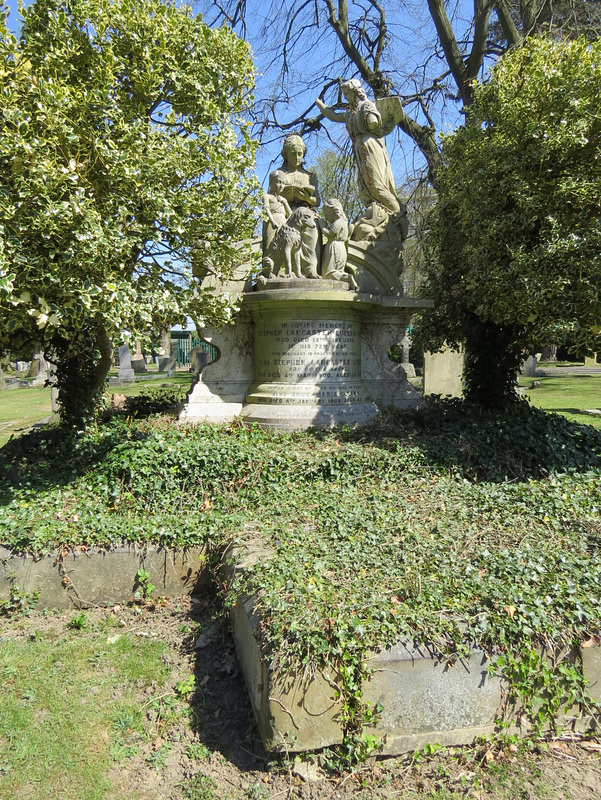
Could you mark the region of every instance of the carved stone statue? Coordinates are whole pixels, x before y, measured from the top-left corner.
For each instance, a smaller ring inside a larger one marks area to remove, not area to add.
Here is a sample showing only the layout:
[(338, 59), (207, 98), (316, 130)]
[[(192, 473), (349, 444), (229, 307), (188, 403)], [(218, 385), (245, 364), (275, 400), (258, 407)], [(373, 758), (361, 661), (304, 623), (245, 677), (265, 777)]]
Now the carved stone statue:
[(347, 271), (347, 242), (349, 238), (349, 228), (347, 218), (339, 199), (329, 199), (323, 206), (324, 220), (320, 220), (320, 225), (325, 241), (322, 259), (322, 278), (346, 282), (351, 288), (356, 289), (357, 284), (352, 274)]
[(393, 294), (402, 294), (402, 257), (403, 241), (409, 232), (406, 208), (398, 198), (384, 137), (393, 130), (402, 112), (401, 100), (397, 96), (370, 101), (359, 80), (348, 80), (340, 86), (348, 104), (345, 110), (341, 111), (328, 107), (319, 99), (315, 102), (324, 116), (335, 122), (344, 122), (353, 145), (354, 160), (357, 170), (359, 194), (366, 207), (364, 214), (355, 224), (348, 249), (349, 262), (359, 267), (355, 275), (361, 291), (373, 292), (384, 291)]
[[(281, 153), (283, 158), (283, 163), (280, 168), (270, 173), (270, 187), (272, 180), (280, 186), (278, 194), (287, 201), (292, 211), (300, 207), (311, 209), (317, 208), (321, 202), (316, 176), (305, 169), (302, 164), (306, 149), (303, 139), (298, 134), (290, 134), (284, 141)], [(302, 241), (300, 257), (303, 274), (313, 277), (317, 272), (320, 259), (319, 229), (315, 223), (312, 227), (306, 227), (302, 233)]]
[(263, 195), (263, 203), (265, 212), (267, 219), (264, 220), (262, 234), (263, 248), (263, 252), (266, 253), (276, 232), (286, 221), (292, 212), (287, 200), (282, 195), (282, 191), (285, 186), (281, 172), (276, 171), (270, 174), (269, 185), (269, 191)]
[(285, 268), (287, 278), (292, 278), (293, 269), (297, 277), (318, 278), (317, 269), (309, 267), (302, 260), (302, 248), (304, 239), (310, 234), (312, 238), (316, 238), (318, 234), (317, 224), (315, 215), (311, 209), (301, 206), (295, 210), (284, 224), (280, 226), (275, 233), (263, 260), (264, 275), (259, 277), (261, 284), (267, 279), (278, 277), (281, 267)]
[(373, 202), (380, 203), (390, 214), (398, 214), (401, 210), (384, 138), (385, 133), (382, 129), (382, 117), (377, 104), (369, 100), (363, 87), (358, 80), (350, 80), (342, 83), (342, 91), (348, 103), (347, 112), (339, 112), (327, 107), (319, 98), (316, 102), (319, 108), (326, 118), (338, 122), (345, 122), (348, 132), (353, 144), (353, 150), (358, 173), (358, 184), (360, 197), (366, 206)]

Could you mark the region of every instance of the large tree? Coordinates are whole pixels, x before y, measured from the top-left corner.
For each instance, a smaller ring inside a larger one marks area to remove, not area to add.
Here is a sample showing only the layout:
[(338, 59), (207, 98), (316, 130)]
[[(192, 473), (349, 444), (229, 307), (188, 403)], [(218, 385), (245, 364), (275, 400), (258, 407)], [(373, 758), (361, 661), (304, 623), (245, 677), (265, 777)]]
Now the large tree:
[(227, 22), (250, 41), (258, 57), (263, 78), (255, 108), (256, 120), (264, 139), (292, 130), (307, 134), (323, 128), (325, 122), (313, 103), (317, 93), (332, 106), (342, 101), (338, 78), (360, 78), (376, 98), (399, 94), (404, 104), (397, 124), (402, 142), (416, 145), (425, 160), (432, 181), (441, 158), (437, 133), (450, 124), (456, 126), (460, 113), (473, 101), (474, 83), (483, 73), (483, 69), (509, 48), (520, 44), (525, 38), (544, 31), (559, 37), (586, 30), (592, 37), (600, 35), (599, 15), (592, 0), (473, 0), (472, 4), (435, 0), (407, 0), (402, 4), (381, 0), (367, 0), (351, 3), (346, 0), (273, 0), (258, 7), (243, 0), (196, 0), (196, 5), (215, 23)]
[(110, 339), (124, 329), (135, 332), (189, 315), (223, 317), (229, 310), (199, 288), (191, 273), (195, 260), (203, 259), (219, 272), (229, 269), (236, 257), (235, 243), (253, 233), (254, 179), (250, 173), (255, 147), (243, 118), (251, 99), (254, 71), (247, 44), (227, 29), (212, 30), (172, 0), (38, 0), (24, 10), (20, 38), (7, 31), (5, 13), (0, 18), (0, 350), (25, 355), (40, 347), (58, 364), (59, 397), (66, 419), (79, 420), (103, 382), (110, 362)]
[(601, 42), (533, 40), (505, 55), (484, 85), (478, 87), (464, 126), (443, 140), (443, 165), (438, 172), (438, 266), (430, 271), (428, 293), (435, 301), (435, 310), (425, 324), (431, 340), (467, 341), (467, 375), (469, 396), (483, 405), (500, 405), (514, 397), (515, 373), (525, 350), (533, 344), (554, 341), (560, 328), (569, 332), (571, 342), (583, 351), (601, 349), (601, 106), (598, 99), (601, 82)]

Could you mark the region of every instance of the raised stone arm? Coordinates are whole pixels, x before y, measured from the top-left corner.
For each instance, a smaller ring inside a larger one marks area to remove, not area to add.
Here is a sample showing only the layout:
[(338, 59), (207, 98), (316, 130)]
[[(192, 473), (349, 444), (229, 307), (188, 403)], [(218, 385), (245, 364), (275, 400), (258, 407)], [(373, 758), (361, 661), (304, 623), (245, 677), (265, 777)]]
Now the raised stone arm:
[(328, 119), (335, 122), (346, 122), (346, 116), (345, 112), (340, 112), (333, 109), (329, 107), (318, 98), (316, 100), (316, 104), (323, 115)]

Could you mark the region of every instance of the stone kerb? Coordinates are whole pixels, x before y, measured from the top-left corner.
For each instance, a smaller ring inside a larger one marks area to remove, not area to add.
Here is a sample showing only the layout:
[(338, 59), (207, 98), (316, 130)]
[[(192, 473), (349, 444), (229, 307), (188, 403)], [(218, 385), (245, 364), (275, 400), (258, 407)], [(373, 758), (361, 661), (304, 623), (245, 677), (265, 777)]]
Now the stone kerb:
[[(469, 657), (451, 665), (409, 642), (399, 641), (393, 647), (366, 655), (371, 673), (363, 688), (363, 699), (374, 706), (379, 703), (384, 707), (376, 726), (367, 730), (383, 740), (383, 754), (394, 755), (422, 748), (432, 741), (444, 746), (470, 744), (479, 736), (493, 734), (506, 695), (501, 678), (490, 674), (491, 658), (482, 651), (474, 650)], [(340, 682), (334, 668), (315, 669), (306, 667), (286, 675), (272, 670), (269, 655), (261, 634), (261, 621), (256, 597), (244, 596), (239, 598), (231, 614), (233, 635), (240, 664), (264, 746), (267, 751), (296, 752), (313, 750), (342, 743)], [(601, 702), (601, 645), (581, 649), (582, 671), (590, 685), (589, 693), (596, 702)], [(225, 568), (226, 576), (230, 581), (234, 571), (247, 569), (258, 560), (272, 557), (270, 550), (255, 542), (251, 548), (239, 546)], [(567, 714), (562, 721), (579, 731), (597, 727), (598, 721)], [(512, 733), (521, 731), (512, 726)]]
[(206, 550), (201, 547), (193, 547), (183, 550), (172, 550), (153, 548), (143, 550), (133, 547), (124, 546), (105, 551), (92, 549), (65, 553), (58, 551), (39, 557), (28, 555), (17, 555), (0, 547), (0, 599), (8, 599), (13, 584), (28, 594), (39, 591), (38, 607), (68, 608), (129, 602), (133, 597), (138, 570), (143, 568), (149, 575), (149, 581), (155, 585), (155, 595), (176, 596), (206, 589), (211, 585), (211, 577), (206, 566)]

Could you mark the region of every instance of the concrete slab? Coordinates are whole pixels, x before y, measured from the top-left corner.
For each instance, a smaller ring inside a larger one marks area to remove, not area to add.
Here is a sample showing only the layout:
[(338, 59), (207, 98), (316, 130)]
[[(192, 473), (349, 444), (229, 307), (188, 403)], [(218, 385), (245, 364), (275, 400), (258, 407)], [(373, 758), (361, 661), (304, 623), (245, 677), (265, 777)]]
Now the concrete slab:
[(92, 550), (69, 552), (62, 556), (59, 551), (37, 558), (27, 555), (17, 555), (0, 547), (0, 599), (8, 599), (13, 583), (26, 593), (41, 592), (37, 608), (52, 607), (61, 608), (120, 603), (132, 601), (137, 571), (142, 568), (148, 572), (155, 587), (154, 596), (170, 596), (193, 593), (210, 587), (211, 579), (206, 563), (206, 550), (200, 547), (178, 550), (150, 548), (146, 550), (125, 546), (106, 551)]

